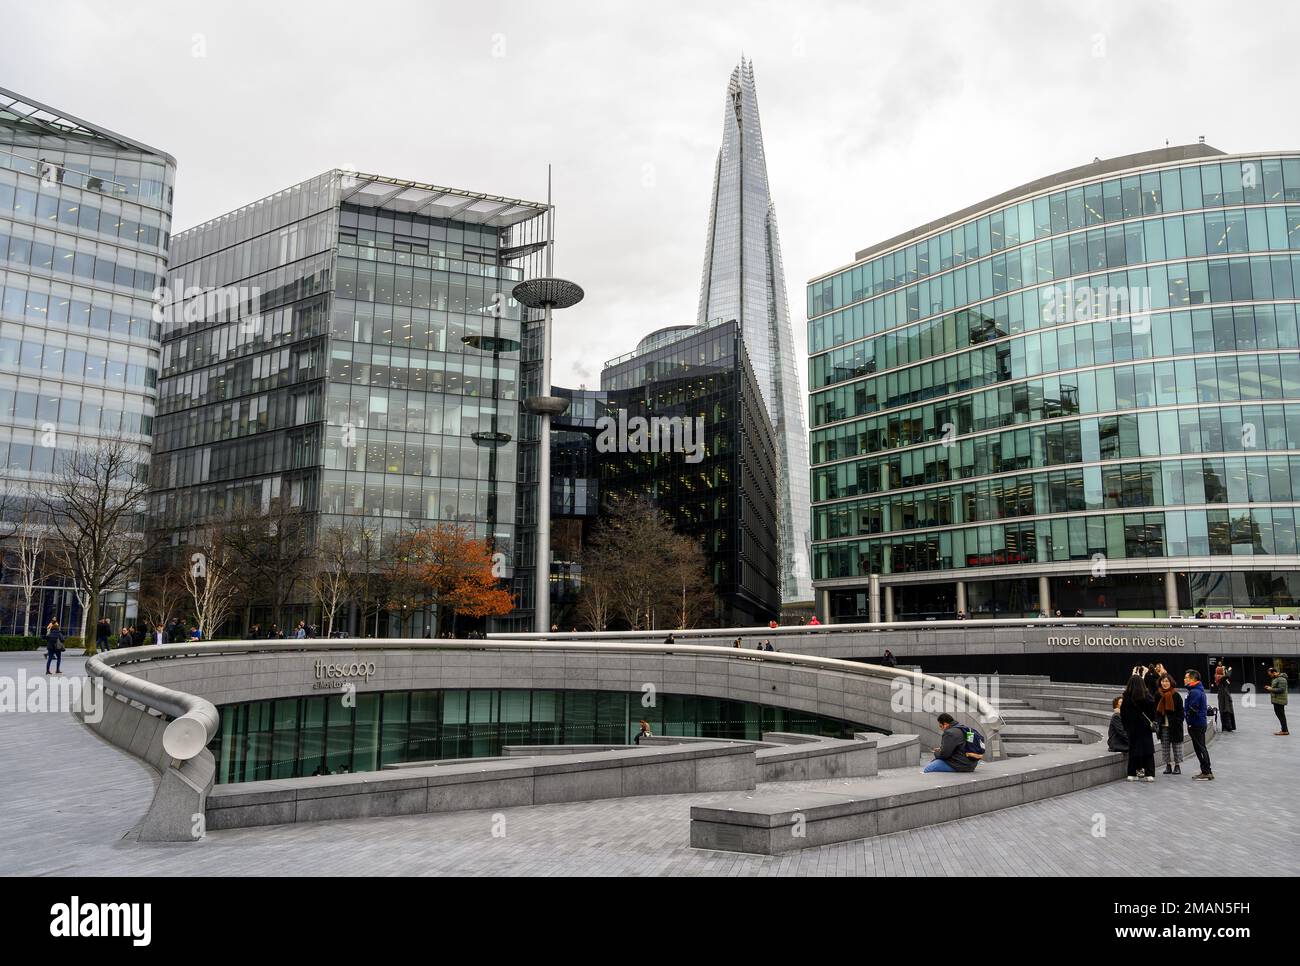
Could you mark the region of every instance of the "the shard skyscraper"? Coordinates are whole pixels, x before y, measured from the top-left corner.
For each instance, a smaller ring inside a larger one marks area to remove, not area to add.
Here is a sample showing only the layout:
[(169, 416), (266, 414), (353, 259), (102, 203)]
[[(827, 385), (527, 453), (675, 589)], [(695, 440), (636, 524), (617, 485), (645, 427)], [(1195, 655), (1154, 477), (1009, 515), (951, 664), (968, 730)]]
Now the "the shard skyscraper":
[(779, 485), (782, 601), (811, 600), (809, 478), (807, 439), (775, 212), (770, 195), (752, 64), (742, 59), (731, 75), (724, 109), (722, 142), (716, 164), (698, 316), (700, 322), (718, 318), (735, 319), (741, 323), (744, 340), (777, 436), (777, 455), (785, 474)]

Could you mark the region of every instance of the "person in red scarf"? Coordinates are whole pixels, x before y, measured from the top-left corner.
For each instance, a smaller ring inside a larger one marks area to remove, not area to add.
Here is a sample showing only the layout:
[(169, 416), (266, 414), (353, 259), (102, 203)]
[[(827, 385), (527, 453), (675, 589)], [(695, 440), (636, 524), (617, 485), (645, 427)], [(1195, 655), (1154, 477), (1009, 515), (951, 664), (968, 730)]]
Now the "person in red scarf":
[(1164, 775), (1181, 775), (1181, 763), (1183, 759), (1184, 721), (1183, 699), (1174, 686), (1174, 682), (1168, 674), (1164, 674), (1160, 679), (1156, 696), (1156, 719), (1158, 726), (1164, 764)]

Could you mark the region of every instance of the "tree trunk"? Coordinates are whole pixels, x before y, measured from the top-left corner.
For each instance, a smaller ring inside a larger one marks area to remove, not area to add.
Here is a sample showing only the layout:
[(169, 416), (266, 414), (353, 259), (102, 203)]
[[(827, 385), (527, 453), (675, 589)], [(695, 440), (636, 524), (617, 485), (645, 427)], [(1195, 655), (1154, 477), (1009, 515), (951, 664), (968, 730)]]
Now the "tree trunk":
[(83, 615), (83, 641), (85, 654), (88, 658), (96, 653), (96, 637), (99, 612), (98, 595), (92, 592), (88, 596), (88, 601), (86, 611)]

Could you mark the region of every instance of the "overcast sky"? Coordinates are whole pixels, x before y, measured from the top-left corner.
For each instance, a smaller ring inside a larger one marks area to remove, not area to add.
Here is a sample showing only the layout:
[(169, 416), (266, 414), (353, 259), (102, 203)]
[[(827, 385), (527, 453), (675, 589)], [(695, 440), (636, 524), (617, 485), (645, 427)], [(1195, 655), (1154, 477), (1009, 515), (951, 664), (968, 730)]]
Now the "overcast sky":
[(557, 226), (556, 273), (581, 283), (587, 300), (559, 316), (555, 383), (598, 385), (601, 365), (656, 327), (695, 320), (714, 159), (720, 142), (725, 86), (742, 52), (754, 61), (770, 178), (784, 252), (796, 344), (803, 353), (807, 279), (851, 261), (856, 250), (1031, 179), (1088, 161), (1199, 138), (1229, 152), (1297, 148), (1297, 40), (1300, 6), (1289, 2), (811, 2), (442, 2), (23, 2), (0, 0), (0, 85), (163, 149), (179, 159), (173, 223), (178, 231), (336, 166), (484, 192), (544, 201), (547, 162), (553, 163)]

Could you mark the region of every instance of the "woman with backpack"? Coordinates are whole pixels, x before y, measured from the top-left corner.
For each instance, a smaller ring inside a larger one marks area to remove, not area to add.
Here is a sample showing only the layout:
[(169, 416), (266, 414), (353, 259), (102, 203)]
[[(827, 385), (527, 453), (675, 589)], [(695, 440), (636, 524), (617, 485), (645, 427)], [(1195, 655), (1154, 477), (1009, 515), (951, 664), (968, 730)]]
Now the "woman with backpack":
[(51, 661), (55, 662), (56, 669), (54, 673), (61, 674), (61, 658), (65, 648), (64, 640), (66, 636), (62, 631), (56, 618), (48, 624), (44, 635), (47, 659), (46, 670), (47, 675), (51, 674), (50, 667)]
[(1169, 675), (1165, 674), (1161, 677), (1156, 698), (1156, 719), (1158, 726), (1164, 764), (1164, 774), (1181, 775), (1182, 750), (1184, 738), (1184, 717), (1183, 700)]
[(1129, 754), (1126, 779), (1130, 781), (1137, 781), (1140, 776), (1147, 782), (1155, 782), (1153, 729), (1156, 711), (1155, 703), (1145, 685), (1139, 670), (1135, 668), (1123, 695), (1119, 710), (1129, 742)]

